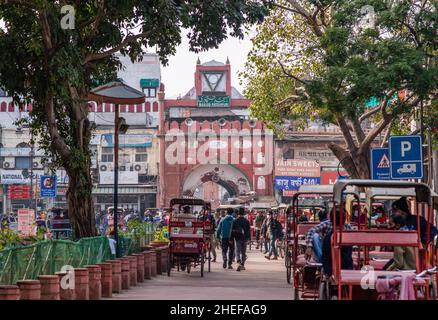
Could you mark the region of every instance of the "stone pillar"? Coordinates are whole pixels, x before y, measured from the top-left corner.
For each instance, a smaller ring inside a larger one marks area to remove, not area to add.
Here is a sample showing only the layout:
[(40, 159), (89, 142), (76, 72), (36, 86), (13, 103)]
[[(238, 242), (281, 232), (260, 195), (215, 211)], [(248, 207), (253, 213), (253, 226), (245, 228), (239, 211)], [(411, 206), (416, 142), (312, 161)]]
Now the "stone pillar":
[(20, 290), (20, 300), (40, 300), (41, 296), (41, 286), (40, 281), (36, 280), (22, 280), (17, 282), (17, 284)]
[(112, 292), (115, 293), (120, 293), (122, 290), (122, 261), (118, 260), (109, 260), (106, 262), (111, 263), (112, 267)]
[(0, 285), (0, 300), (20, 300), (20, 290), (18, 286), (14, 285)]
[(75, 287), (75, 277), (72, 278), (74, 279), (70, 279), (69, 287), (63, 287), (63, 281), (64, 277), (68, 275), (69, 273), (65, 271), (61, 271), (63, 272), (58, 272), (54, 273), (58, 276), (59, 280), (60, 294), (60, 299), (63, 300), (76, 300)]
[(111, 298), (113, 289), (112, 288), (112, 264), (110, 263), (98, 263), (100, 264), (96, 264), (101, 268), (101, 281), (102, 293), (102, 297), (109, 298)]
[(137, 282), (141, 283), (144, 282), (144, 255), (141, 253), (137, 253), (139, 254), (134, 254), (132, 255), (137, 257)]
[(89, 272), (87, 268), (76, 268), (74, 269), (75, 277), (75, 296), (76, 300), (89, 300), (90, 296), (89, 291)]
[(130, 260), (126, 257), (124, 258), (122, 258), (116, 259), (121, 261), (121, 265), (122, 281), (122, 289), (126, 290), (127, 288), (128, 290), (131, 285), (130, 278)]
[(56, 275), (41, 275), (37, 277), (41, 284), (41, 300), (60, 300), (60, 281), (58, 276)]
[(130, 262), (130, 282), (131, 286), (136, 286), (137, 284), (137, 260), (138, 260), (136, 256), (131, 256), (128, 256), (128, 258)]
[(97, 265), (88, 265), (84, 267), (87, 268), (89, 272), (89, 299), (92, 300), (99, 300), (102, 298), (102, 294), (101, 273), (101, 267)]
[(151, 279), (151, 252), (149, 251), (145, 251), (143, 252), (144, 258), (144, 269), (145, 279)]

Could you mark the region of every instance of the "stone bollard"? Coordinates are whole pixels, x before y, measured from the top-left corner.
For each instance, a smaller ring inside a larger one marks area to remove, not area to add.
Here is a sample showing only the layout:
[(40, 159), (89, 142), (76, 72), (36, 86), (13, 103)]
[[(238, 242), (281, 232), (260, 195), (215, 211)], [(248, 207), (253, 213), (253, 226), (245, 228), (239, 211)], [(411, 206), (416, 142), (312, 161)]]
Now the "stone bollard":
[(110, 263), (98, 263), (100, 264), (96, 264), (101, 268), (101, 281), (102, 293), (102, 297), (111, 298), (112, 296), (112, 264)]
[(88, 265), (84, 267), (87, 268), (89, 272), (89, 299), (92, 300), (100, 300), (102, 297), (101, 271), (101, 267), (97, 265)]
[(153, 277), (157, 276), (157, 268), (156, 261), (157, 257), (155, 249), (150, 252), (151, 260), (151, 276)]
[(60, 271), (62, 272), (58, 272), (54, 273), (58, 276), (59, 280), (60, 294), (60, 299), (63, 300), (74, 300), (76, 299), (75, 288), (75, 281), (74, 272), (72, 272), (73, 278), (74, 279), (69, 279), (69, 283), (68, 283), (67, 287), (63, 280), (64, 278), (70, 274), (66, 271)]
[(22, 280), (17, 282), (17, 284), (20, 290), (20, 300), (40, 300), (41, 296), (41, 286), (40, 281), (36, 280)]
[(159, 248), (155, 248), (153, 249), (156, 253), (156, 273), (157, 275), (161, 275), (162, 271), (161, 266), (161, 262), (162, 250)]
[(131, 286), (136, 286), (137, 284), (137, 260), (138, 260), (136, 256), (131, 256), (128, 256), (128, 258), (130, 262), (130, 282)]
[(118, 260), (109, 260), (106, 262), (111, 263), (112, 267), (112, 292), (115, 293), (120, 293), (122, 290), (122, 261)]
[(144, 258), (144, 271), (145, 279), (151, 279), (151, 252), (149, 251), (145, 251), (143, 252)]
[(20, 290), (18, 286), (14, 285), (0, 285), (0, 300), (20, 300)]
[(140, 283), (144, 282), (144, 255), (142, 253), (132, 254), (137, 257), (137, 282)]
[(130, 278), (130, 260), (126, 257), (122, 258), (115, 259), (121, 261), (121, 265), (122, 281), (122, 289), (129, 289), (131, 285)]
[(88, 300), (90, 299), (89, 288), (89, 270), (86, 268), (76, 268), (74, 269), (75, 277), (75, 299), (78, 300)]
[(41, 275), (36, 278), (40, 281), (41, 287), (41, 300), (60, 300), (60, 281), (58, 276), (56, 275)]

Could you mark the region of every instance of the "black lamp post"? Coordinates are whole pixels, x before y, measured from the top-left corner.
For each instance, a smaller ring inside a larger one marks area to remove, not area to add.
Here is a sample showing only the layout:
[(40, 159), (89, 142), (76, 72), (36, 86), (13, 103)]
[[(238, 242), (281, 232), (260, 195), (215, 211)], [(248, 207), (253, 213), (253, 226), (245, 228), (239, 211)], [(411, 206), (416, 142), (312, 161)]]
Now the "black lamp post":
[(128, 128), (125, 119), (119, 116), (119, 108), (120, 104), (141, 104), (145, 102), (145, 97), (144, 93), (127, 85), (120, 79), (117, 80), (96, 88), (91, 91), (89, 97), (89, 101), (95, 101), (98, 103), (109, 103), (114, 104), (115, 121), (114, 140), (114, 212), (114, 239), (116, 243), (116, 254), (118, 258), (120, 256), (118, 230), (118, 162), (119, 140), (119, 133), (125, 134)]

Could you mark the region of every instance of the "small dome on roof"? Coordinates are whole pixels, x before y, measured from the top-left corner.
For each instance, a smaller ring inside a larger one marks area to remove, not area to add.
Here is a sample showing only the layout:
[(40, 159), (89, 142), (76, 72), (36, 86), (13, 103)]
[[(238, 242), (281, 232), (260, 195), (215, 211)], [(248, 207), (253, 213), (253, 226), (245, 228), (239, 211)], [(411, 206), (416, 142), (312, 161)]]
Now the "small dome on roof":
[(219, 62), (215, 60), (212, 60), (208, 62), (202, 64), (202, 66), (224, 66), (225, 64), (221, 62)]

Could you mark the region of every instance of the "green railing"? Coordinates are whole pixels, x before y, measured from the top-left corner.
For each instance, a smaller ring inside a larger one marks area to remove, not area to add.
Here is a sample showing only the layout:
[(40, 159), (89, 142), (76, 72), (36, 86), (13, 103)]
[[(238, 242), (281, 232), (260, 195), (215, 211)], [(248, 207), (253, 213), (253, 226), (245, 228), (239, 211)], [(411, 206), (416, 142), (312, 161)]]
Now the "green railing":
[[(25, 279), (36, 279), (38, 275), (49, 275), (61, 270), (65, 266), (71, 266), (75, 268), (103, 262), (107, 260), (115, 258), (111, 253), (108, 237), (100, 236), (101, 237), (83, 238), (76, 242), (68, 240), (50, 240), (38, 242), (30, 245), (20, 246), (12, 246), (0, 251), (0, 284), (15, 284), (17, 281)], [(153, 239), (157, 224), (151, 223), (143, 223), (140, 228), (133, 233), (127, 233), (119, 238), (121, 256), (125, 256), (140, 251), (141, 247), (149, 244)]]
[(0, 284), (15, 284), (18, 280), (29, 279), (35, 279), (39, 275), (52, 274), (61, 270), (64, 266), (81, 267), (85, 265), (100, 263), (111, 258), (108, 240), (106, 237), (95, 237), (93, 238), (83, 238), (76, 242), (65, 240), (51, 240), (38, 242), (34, 244), (23, 246), (13, 246), (0, 251)]

